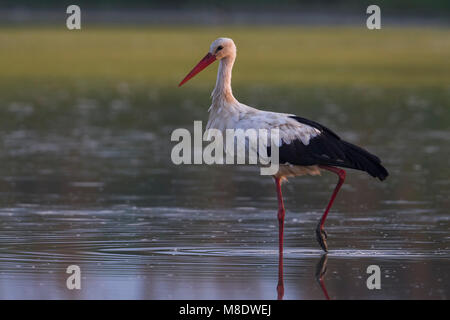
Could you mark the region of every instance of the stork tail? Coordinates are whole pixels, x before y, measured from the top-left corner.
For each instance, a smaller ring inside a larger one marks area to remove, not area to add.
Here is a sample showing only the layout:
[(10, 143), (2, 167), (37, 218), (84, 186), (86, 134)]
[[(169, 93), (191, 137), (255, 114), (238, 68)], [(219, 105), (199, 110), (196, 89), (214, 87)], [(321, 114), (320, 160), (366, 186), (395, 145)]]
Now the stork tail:
[(341, 145), (347, 160), (345, 164), (340, 165), (338, 164), (334, 164), (336, 165), (364, 171), (374, 177), (378, 178), (382, 181), (386, 179), (389, 174), (387, 170), (381, 165), (381, 160), (376, 156), (363, 149), (362, 148), (348, 142), (341, 140)]

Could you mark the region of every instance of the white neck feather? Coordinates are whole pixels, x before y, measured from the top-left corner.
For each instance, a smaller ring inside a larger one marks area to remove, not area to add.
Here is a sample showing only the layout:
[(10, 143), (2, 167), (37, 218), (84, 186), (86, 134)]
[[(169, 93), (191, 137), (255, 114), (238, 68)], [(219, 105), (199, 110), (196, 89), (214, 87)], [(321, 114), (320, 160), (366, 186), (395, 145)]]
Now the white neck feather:
[(211, 95), (213, 101), (213, 105), (222, 104), (226, 102), (229, 103), (237, 102), (232, 93), (231, 83), (232, 71), (233, 65), (236, 57), (231, 55), (220, 60), (217, 77), (216, 85)]

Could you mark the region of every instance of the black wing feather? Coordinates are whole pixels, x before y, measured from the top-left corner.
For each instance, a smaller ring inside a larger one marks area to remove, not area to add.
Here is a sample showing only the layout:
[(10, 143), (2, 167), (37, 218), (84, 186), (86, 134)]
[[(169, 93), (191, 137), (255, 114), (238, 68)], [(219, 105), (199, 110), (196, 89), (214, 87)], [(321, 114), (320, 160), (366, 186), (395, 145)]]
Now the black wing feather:
[[(315, 165), (322, 165), (335, 166), (355, 169), (365, 171), (374, 177), (384, 180), (388, 175), (387, 170), (381, 165), (381, 161), (378, 157), (359, 147), (343, 140), (334, 132), (318, 123), (307, 119), (295, 116), (289, 116), (299, 122), (313, 127), (320, 130), (320, 134), (310, 139), (309, 144), (305, 146), (301, 140), (293, 140), (290, 144), (284, 143), (279, 147), (279, 158), (280, 164), (290, 163), (289, 164), (306, 166)], [(270, 157), (270, 146), (267, 151)]]

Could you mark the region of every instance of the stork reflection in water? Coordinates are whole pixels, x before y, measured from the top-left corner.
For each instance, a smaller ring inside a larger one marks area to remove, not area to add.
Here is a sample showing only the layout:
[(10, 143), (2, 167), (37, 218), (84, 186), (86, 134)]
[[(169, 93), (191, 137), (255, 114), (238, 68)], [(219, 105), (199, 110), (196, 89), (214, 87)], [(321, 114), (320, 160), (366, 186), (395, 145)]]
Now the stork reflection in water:
[[(327, 252), (321, 256), (316, 266), (315, 273), (315, 279), (320, 287), (321, 290), (326, 300), (330, 300), (326, 286), (324, 280), (325, 275), (327, 271), (327, 265), (328, 259)], [(284, 281), (283, 258), (280, 254), (278, 265), (278, 274), (277, 295), (277, 299), (281, 301), (284, 297)]]

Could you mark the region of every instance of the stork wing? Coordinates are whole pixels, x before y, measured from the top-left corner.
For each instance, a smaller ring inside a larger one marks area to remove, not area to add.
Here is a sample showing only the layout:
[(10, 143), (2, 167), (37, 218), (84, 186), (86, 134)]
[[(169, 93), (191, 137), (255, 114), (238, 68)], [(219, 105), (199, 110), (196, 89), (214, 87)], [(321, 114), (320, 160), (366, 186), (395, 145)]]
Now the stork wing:
[(311, 138), (307, 145), (298, 140), (295, 140), (288, 144), (283, 142), (279, 150), (279, 154), (280, 164), (287, 163), (297, 165), (327, 165), (345, 167), (365, 171), (374, 177), (378, 177), (380, 180), (384, 180), (388, 175), (387, 170), (382, 166), (379, 158), (360, 147), (340, 139), (339, 136), (329, 129), (313, 121), (295, 116), (289, 116), (300, 123), (308, 125), (321, 131), (319, 134)]
[(313, 121), (303, 118), (295, 116), (288, 116), (304, 126), (308, 126), (317, 129), (318, 133), (310, 138), (307, 144), (303, 143), (303, 141), (296, 139), (288, 143), (283, 143), (280, 147), (279, 151), (280, 155), (279, 158), (281, 164), (288, 163), (288, 164), (308, 166), (311, 165), (330, 165), (345, 166), (346, 162), (346, 156), (342, 145), (342, 141), (339, 136), (329, 129)]
[[(312, 140), (321, 134), (321, 130), (308, 124), (297, 121), (293, 115), (271, 112), (262, 111), (253, 109), (253, 112), (242, 114), (240, 118), (234, 125), (235, 128), (244, 130), (253, 129), (255, 130), (264, 129), (268, 131), (268, 135), (270, 138), (271, 130), (278, 129), (279, 137), (277, 144), (280, 148), (280, 164), (286, 163), (302, 165), (311, 165), (311, 161), (304, 158), (305, 155), (302, 149), (309, 145)], [(271, 150), (268, 140), (267, 153), (269, 157)]]
[[(262, 111), (252, 108), (245, 112), (240, 114), (238, 119), (233, 119), (233, 128), (246, 130), (249, 129), (265, 129), (269, 131), (272, 129), (279, 129), (279, 163), (304, 166), (319, 165), (337, 166), (360, 170), (368, 172), (369, 174), (382, 180), (388, 176), (387, 170), (382, 166), (379, 158), (365, 150), (357, 146), (342, 140), (336, 133), (316, 122), (289, 114)], [(271, 157), (271, 147), (267, 144), (267, 155)]]

